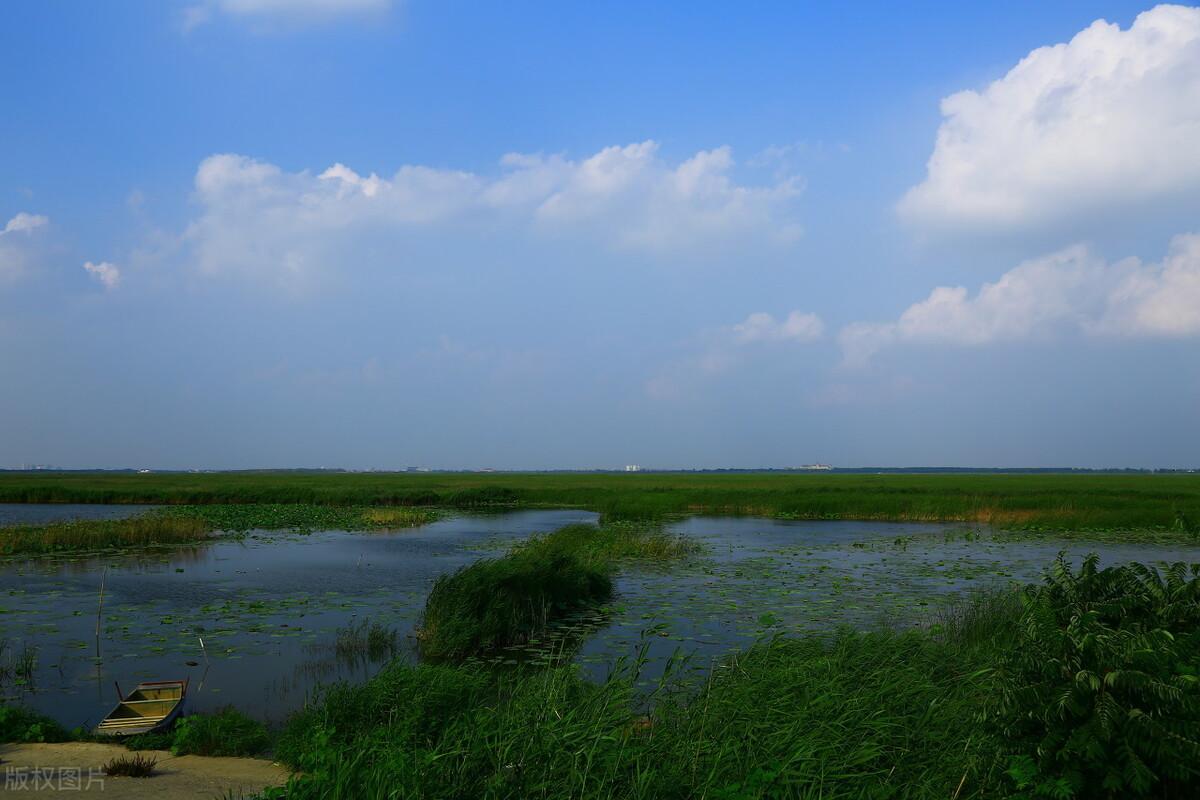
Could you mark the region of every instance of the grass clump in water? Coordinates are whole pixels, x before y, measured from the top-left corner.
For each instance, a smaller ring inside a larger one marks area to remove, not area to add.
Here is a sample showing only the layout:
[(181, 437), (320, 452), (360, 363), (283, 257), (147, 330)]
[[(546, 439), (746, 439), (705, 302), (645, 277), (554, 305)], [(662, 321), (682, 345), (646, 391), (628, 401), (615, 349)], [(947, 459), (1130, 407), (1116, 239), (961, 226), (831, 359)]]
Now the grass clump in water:
[(397, 648), (397, 631), (377, 622), (362, 620), (338, 629), (334, 645), (337, 656), (344, 659), (366, 659), (370, 661), (379, 661), (394, 654)]
[(213, 714), (202, 714), (183, 717), (176, 724), (172, 740), (171, 752), (175, 755), (226, 756), (255, 756), (266, 750), (270, 742), (269, 733), (263, 724), (246, 716), (230, 706)]
[(545, 631), (549, 623), (589, 604), (607, 599), (612, 593), (611, 566), (584, 545), (597, 529), (583, 525), (566, 527), (551, 534), (529, 540), (499, 559), (485, 559), (437, 579), (427, 600), (419, 633), (422, 656), (436, 660), (457, 660), (520, 644)]
[(10, 683), (16, 686), (28, 686), (32, 685), (37, 663), (38, 650), (26, 642), (22, 644), (19, 650), (12, 646), (8, 639), (0, 639), (0, 688)]
[(203, 521), (194, 518), (169, 516), (158, 514), (147, 514), (127, 519), (111, 520), (78, 520), (38, 526), (23, 525), (0, 528), (0, 555), (28, 554), (32, 555), (158, 545), (192, 543), (207, 538), (210, 529)]

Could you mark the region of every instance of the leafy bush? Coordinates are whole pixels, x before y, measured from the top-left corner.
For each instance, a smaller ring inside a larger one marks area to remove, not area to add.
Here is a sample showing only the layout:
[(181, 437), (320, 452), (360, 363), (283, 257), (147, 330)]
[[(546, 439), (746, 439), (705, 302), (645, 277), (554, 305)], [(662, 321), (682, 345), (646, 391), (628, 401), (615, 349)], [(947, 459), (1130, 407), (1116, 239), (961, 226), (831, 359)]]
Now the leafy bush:
[(998, 711), (1004, 734), (1023, 751), (1013, 758), (1009, 774), (1027, 796), (1084, 797), (1200, 797), (1200, 574), (1200, 565), (1173, 564), (1163, 573), (1139, 563), (1100, 569), (1096, 555), (1089, 556), (1076, 574), (1061, 553), (1042, 584), (1028, 588), (1018, 643), (1001, 662)]
[(0, 705), (0, 743), (35, 743), (67, 741), (70, 737), (67, 731), (54, 720), (22, 707)]
[(210, 715), (194, 715), (181, 718), (176, 724), (171, 751), (176, 755), (226, 756), (252, 756), (264, 752), (270, 740), (265, 726), (231, 707)]
[(580, 535), (594, 535), (596, 529), (589, 526), (570, 526), (543, 537), (535, 538), (501, 558), (482, 560), (437, 579), (427, 600), (419, 635), (422, 655), (434, 659), (460, 659), (524, 642), (545, 630), (550, 622), (594, 601), (606, 599), (612, 593), (611, 568), (601, 560), (582, 553)]

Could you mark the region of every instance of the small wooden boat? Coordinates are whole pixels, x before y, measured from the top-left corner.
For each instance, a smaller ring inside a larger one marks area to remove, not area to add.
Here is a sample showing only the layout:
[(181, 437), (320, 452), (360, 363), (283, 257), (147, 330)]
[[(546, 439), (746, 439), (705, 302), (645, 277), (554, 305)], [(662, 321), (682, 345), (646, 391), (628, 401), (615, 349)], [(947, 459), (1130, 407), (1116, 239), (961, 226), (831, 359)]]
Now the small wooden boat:
[(126, 696), (122, 696), (119, 685), (117, 689), (119, 703), (100, 723), (95, 730), (97, 735), (126, 736), (159, 731), (169, 727), (182, 712), (188, 686), (188, 680), (147, 682), (141, 683)]

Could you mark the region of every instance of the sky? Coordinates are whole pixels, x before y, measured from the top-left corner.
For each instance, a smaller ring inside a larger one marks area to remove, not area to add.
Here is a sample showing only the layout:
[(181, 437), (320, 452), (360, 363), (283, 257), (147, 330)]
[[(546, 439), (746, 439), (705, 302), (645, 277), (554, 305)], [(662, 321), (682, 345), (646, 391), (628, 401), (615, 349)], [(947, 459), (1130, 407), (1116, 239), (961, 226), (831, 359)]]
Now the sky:
[(505, 3), (405, 0), (113, 0), (103, 3), (11, 0), (0, 40), (0, 467), (269, 468), (683, 468), (796, 466), (1200, 467), (1200, 8), (1119, 2), (839, 3)]

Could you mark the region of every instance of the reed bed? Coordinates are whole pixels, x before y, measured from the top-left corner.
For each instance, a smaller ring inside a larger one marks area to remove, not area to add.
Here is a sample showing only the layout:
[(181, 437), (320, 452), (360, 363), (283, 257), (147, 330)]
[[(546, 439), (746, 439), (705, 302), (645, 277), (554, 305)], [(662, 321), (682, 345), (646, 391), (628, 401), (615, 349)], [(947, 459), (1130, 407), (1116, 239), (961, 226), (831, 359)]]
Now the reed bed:
[(108, 520), (79, 520), (47, 524), (0, 527), (0, 555), (33, 555), (196, 543), (205, 540), (214, 532), (243, 533), (256, 529), (301, 531), (324, 530), (396, 530), (423, 525), (438, 518), (436, 510), (420, 508), (387, 508), (270, 504), (238, 504), (234, 505), (182, 505), (151, 511), (128, 519)]
[(0, 473), (0, 502), (160, 503), (173, 505), (256, 504), (381, 507), (433, 507), (476, 509), (569, 507), (597, 510), (608, 520), (653, 518), (690, 513), (758, 515), (797, 519), (846, 519), (980, 522), (1007, 528), (1106, 531), (1156, 530), (1194, 535), (1200, 533), (1200, 474), (880, 474), (714, 473), (352, 473), (258, 472), (188, 474), (64, 473), (10, 473)]
[(193, 543), (204, 540), (209, 534), (210, 528), (203, 520), (189, 517), (150, 514), (121, 520), (80, 520), (37, 526), (20, 526), (0, 527), (0, 555), (31, 555)]

